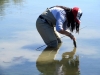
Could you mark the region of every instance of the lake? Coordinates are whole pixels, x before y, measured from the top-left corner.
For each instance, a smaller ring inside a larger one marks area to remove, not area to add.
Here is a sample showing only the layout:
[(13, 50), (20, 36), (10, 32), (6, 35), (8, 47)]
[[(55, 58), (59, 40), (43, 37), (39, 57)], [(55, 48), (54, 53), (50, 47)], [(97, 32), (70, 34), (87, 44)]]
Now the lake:
[[(38, 1), (40, 0), (33, 1), (35, 0), (0, 0), (0, 75), (99, 75), (100, 73), (100, 28), (100, 24), (99, 26), (100, 20), (100, 0), (76, 0), (78, 1), (72, 0), (49, 0), (51, 1), (46, 0)], [(48, 48), (45, 44), (37, 31), (36, 26), (36, 21), (38, 17), (45, 9), (56, 5), (61, 5), (71, 7), (77, 6), (81, 8), (83, 12), (83, 15), (81, 19), (80, 33), (79, 34), (73, 33), (73, 35), (75, 35), (77, 43), (77, 48), (74, 48), (72, 40), (69, 39), (71, 38), (66, 37), (63, 35), (61, 35), (61, 40), (62, 38), (63, 43), (61, 44), (56, 48)]]

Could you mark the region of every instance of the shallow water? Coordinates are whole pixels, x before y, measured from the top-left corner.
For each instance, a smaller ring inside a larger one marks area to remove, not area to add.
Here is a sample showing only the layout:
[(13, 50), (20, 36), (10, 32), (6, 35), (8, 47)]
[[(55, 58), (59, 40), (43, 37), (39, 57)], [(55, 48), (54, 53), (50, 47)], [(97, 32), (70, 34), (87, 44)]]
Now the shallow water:
[[(65, 0), (60, 1), (56, 0), (51, 0), (50, 2), (47, 0), (42, 0), (41, 2), (37, 0), (38, 1), (26, 0), (0, 0), (0, 75), (99, 75), (100, 73), (100, 47), (100, 28), (99, 21), (100, 13), (99, 15), (100, 9), (99, 10), (100, 2), (99, 0), (76, 0), (78, 1), (70, 0), (67, 1)], [(73, 48), (73, 45), (72, 40), (71, 40), (67, 37), (63, 37), (65, 36), (61, 35), (63, 43), (56, 49), (54, 49), (46, 48), (46, 46), (38, 33), (36, 29), (35, 24), (37, 17), (48, 7), (54, 6), (55, 5), (62, 5), (70, 7), (76, 6), (76, 5), (80, 7), (82, 9), (83, 13), (83, 15), (81, 21), (80, 33), (78, 34), (72, 33), (75, 35), (77, 42), (77, 49)]]

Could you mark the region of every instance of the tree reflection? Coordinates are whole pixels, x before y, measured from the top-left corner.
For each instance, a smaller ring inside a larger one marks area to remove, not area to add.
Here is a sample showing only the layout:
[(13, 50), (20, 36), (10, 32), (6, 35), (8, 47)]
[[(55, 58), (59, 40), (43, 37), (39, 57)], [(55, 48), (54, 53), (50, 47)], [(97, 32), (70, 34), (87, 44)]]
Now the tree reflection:
[(76, 49), (75, 47), (71, 52), (66, 52), (62, 54), (62, 58), (59, 62), (59, 60), (54, 60), (55, 56), (56, 55), (59, 48), (60, 48), (61, 44), (56, 48), (48, 48), (44, 49), (44, 50), (39, 56), (36, 63), (37, 68), (41, 73), (41, 75), (79, 75), (80, 74), (79, 67), (79, 56), (75, 55)]
[(4, 15), (4, 11), (6, 6), (5, 3), (9, 3), (9, 0), (0, 0), (0, 16), (3, 16)]
[(24, 1), (22, 0), (14, 0), (12, 1), (16, 4), (20, 4)]
[(18, 4), (22, 4), (23, 0), (0, 0), (0, 16), (4, 16), (5, 14), (5, 9), (8, 8), (8, 7), (12, 1), (15, 5)]

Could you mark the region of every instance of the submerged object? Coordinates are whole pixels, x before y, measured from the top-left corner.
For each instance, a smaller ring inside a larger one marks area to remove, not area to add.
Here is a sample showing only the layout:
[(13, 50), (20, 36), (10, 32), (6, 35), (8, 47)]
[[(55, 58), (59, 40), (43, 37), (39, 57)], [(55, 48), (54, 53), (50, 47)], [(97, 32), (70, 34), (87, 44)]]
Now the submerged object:
[(77, 47), (76, 42), (77, 41), (73, 40), (74, 47)]

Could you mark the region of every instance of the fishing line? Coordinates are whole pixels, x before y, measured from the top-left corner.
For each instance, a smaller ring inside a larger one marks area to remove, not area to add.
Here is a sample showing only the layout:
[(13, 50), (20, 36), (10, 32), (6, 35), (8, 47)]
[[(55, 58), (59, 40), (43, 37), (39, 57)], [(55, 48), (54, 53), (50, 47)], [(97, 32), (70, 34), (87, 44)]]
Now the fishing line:
[[(47, 46), (45, 45), (47, 44), (43, 45), (37, 48), (36, 50), (39, 51), (41, 51), (37, 49), (39, 49), (45, 46)], [(79, 29), (80, 30), (81, 30), (87, 27), (88, 26), (85, 26)], [(66, 35), (65, 35), (60, 38), (62, 38), (66, 37)], [(50, 45), (53, 41), (49, 43)]]

